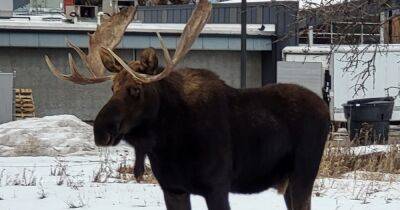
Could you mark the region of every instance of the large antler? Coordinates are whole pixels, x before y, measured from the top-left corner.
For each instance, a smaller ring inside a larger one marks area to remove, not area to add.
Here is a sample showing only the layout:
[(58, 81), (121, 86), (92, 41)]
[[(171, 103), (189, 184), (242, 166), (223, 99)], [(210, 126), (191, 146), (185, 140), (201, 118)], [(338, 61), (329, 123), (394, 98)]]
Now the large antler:
[(109, 48), (107, 48), (108, 51), (123, 67), (126, 70), (136, 79), (144, 83), (148, 83), (160, 80), (164, 78), (170, 74), (170, 73), (179, 62), (188, 52), (196, 39), (199, 35), (207, 21), (210, 15), (211, 9), (211, 4), (206, 0), (200, 0), (187, 23), (180, 38), (180, 40), (173, 58), (172, 59), (166, 47), (164, 42), (159, 33), (157, 33), (158, 38), (159, 38), (164, 55), (165, 63), (166, 66), (162, 72), (156, 75), (149, 75), (140, 73), (134, 70), (127, 64), (117, 55)]
[(132, 21), (136, 12), (136, 7), (131, 7), (124, 9), (120, 12), (104, 20), (101, 25), (97, 27), (96, 31), (92, 34), (89, 34), (89, 51), (87, 55), (77, 46), (67, 40), (67, 45), (76, 51), (91, 74), (92, 78), (88, 78), (80, 74), (75, 62), (69, 53), (69, 64), (71, 72), (71, 75), (65, 75), (55, 67), (47, 55), (45, 55), (45, 60), (53, 74), (60, 79), (71, 81), (78, 84), (90, 84), (103, 82), (111, 79), (111, 76), (104, 76), (105, 68), (101, 60), (100, 54), (100, 50), (104, 47), (111, 49), (114, 49), (120, 42), (127, 27)]

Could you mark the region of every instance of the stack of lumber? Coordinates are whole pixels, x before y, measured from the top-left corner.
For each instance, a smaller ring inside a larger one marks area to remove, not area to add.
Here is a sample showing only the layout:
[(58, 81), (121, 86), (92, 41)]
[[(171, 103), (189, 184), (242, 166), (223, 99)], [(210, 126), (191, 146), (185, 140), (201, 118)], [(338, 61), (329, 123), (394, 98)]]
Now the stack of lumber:
[(32, 89), (15, 89), (15, 116), (17, 120), (22, 119), (28, 118), (35, 117), (35, 107), (33, 98), (32, 93)]

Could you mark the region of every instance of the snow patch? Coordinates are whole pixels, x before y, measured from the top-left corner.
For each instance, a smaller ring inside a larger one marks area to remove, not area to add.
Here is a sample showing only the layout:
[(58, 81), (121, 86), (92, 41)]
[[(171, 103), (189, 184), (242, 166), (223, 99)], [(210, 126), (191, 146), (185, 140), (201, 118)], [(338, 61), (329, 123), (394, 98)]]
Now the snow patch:
[(71, 154), (95, 154), (97, 149), (94, 144), (93, 130), (91, 126), (82, 121), (77, 117), (70, 115), (58, 115), (56, 116), (49, 116), (41, 118), (33, 118), (6, 123), (0, 125), (0, 156), (53, 156)]
[[(370, 146), (360, 146), (351, 148), (351, 153), (357, 155), (365, 155), (369, 154), (382, 152), (386, 153), (389, 152), (391, 148), (395, 146), (395, 145), (368, 145)], [(398, 145), (396, 145), (396, 146), (400, 146)]]
[(397, 145), (375, 145), (361, 146), (349, 147), (329, 148), (329, 150), (331, 150), (346, 154), (357, 156), (359, 156), (377, 153), (388, 153), (394, 150), (399, 150), (400, 148), (400, 144), (395, 144)]

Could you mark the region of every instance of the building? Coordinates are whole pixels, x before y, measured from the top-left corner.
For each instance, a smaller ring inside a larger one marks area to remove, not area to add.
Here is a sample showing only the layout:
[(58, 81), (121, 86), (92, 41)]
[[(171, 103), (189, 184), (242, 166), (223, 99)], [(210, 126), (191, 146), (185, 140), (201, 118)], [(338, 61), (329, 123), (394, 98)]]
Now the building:
[[(51, 14), (45, 14), (24, 19), (0, 20), (0, 72), (15, 72), (14, 86), (20, 88), (32, 88), (38, 116), (61, 114), (73, 114), (84, 120), (93, 120), (97, 113), (109, 98), (111, 94), (109, 83), (85, 86), (81, 86), (57, 79), (51, 74), (44, 60), (44, 54), (49, 55), (57, 67), (67, 72), (68, 52), (73, 52), (66, 47), (65, 38), (69, 39), (80, 47), (85, 48), (88, 44), (88, 38), (87, 33), (95, 30), (96, 22), (79, 22), (75, 24), (62, 22), (59, 15)], [(276, 82), (276, 62), (281, 56), (281, 49), (287, 45), (297, 45), (297, 37), (293, 36), (278, 42), (274, 42), (280, 37), (288, 34), (290, 25), (297, 12), (298, 2), (290, 1), (286, 2), (268, 2), (249, 4), (247, 48), (247, 81), (248, 87), (259, 87), (264, 84)], [(240, 4), (216, 4), (213, 8), (213, 12), (210, 21), (181, 65), (196, 68), (206, 68), (215, 72), (230, 85), (240, 87)], [(159, 49), (159, 44), (154, 32), (161, 31), (169, 49), (173, 50), (176, 46), (177, 40), (193, 8), (193, 5), (140, 7), (137, 14), (136, 21), (130, 25), (116, 52), (127, 60), (134, 59), (140, 50), (147, 47), (154, 47)], [(84, 69), (81, 63), (78, 63), (80, 69)]]

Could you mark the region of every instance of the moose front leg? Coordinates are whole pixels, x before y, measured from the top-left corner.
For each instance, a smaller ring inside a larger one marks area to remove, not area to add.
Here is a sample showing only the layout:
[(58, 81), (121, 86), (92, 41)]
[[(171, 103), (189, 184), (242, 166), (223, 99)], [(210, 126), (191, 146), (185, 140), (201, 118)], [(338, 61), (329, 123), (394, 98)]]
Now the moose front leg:
[(191, 196), (187, 193), (173, 193), (166, 190), (163, 190), (164, 198), (167, 209), (168, 210), (191, 210), (190, 197)]
[(146, 154), (144, 148), (138, 145), (139, 146), (134, 147), (135, 151), (135, 155), (134, 172), (134, 176), (138, 183), (139, 182), (143, 180), (143, 176), (145, 169), (145, 158)]
[[(143, 176), (145, 171), (145, 158), (147, 154), (151, 151), (155, 143), (155, 135), (151, 132), (146, 132), (144, 133), (138, 132), (134, 133), (130, 133), (125, 136), (127, 142), (134, 147), (135, 153), (135, 158), (134, 167), (133, 171), (135, 179), (139, 182), (142, 181)], [(144, 130), (146, 129), (141, 129)]]

